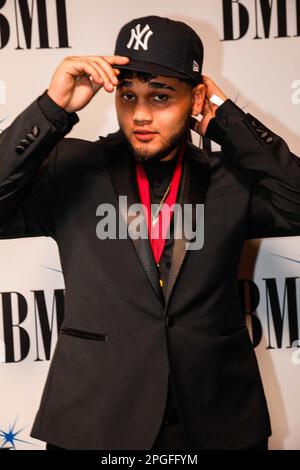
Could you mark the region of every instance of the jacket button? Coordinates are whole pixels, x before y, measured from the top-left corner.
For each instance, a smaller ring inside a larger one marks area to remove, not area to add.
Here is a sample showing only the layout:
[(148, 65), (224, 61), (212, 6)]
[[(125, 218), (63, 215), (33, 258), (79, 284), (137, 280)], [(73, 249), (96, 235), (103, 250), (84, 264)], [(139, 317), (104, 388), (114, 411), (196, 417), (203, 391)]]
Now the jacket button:
[(251, 123), (251, 124), (255, 129), (257, 126), (257, 125), (256, 121), (252, 120)]
[(221, 119), (220, 117), (220, 123), (224, 125), (227, 125), (227, 118), (226, 117), (222, 117)]
[(166, 326), (169, 327), (173, 326), (174, 324), (174, 320), (173, 316), (167, 316), (165, 322)]
[(30, 143), (27, 139), (22, 139), (20, 142), (21, 145), (25, 147), (27, 147), (31, 144)]
[(266, 143), (270, 143), (273, 142), (273, 137), (270, 136), (265, 139)]
[(27, 139), (32, 142), (34, 142), (36, 140), (35, 136), (31, 133), (27, 133), (29, 134), (26, 134)]
[(259, 136), (263, 139), (265, 139), (268, 135), (269, 134), (265, 131), (266, 132), (264, 132)]
[(40, 131), (38, 127), (36, 126), (35, 125), (32, 129), (32, 134), (36, 137), (37, 137)]
[(25, 148), (23, 146), (19, 145), (20, 146), (16, 146), (15, 149), (18, 154), (22, 154), (24, 152)]

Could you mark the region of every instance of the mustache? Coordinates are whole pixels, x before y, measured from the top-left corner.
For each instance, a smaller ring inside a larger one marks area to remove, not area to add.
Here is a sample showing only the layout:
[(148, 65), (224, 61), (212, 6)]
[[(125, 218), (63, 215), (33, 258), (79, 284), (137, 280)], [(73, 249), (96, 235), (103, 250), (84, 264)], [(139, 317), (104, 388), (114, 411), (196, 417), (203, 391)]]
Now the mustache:
[(188, 141), (192, 142), (191, 129), (190, 131), (191, 114), (187, 113), (184, 118), (182, 126), (176, 134), (171, 135), (166, 145), (158, 150), (152, 154), (148, 152), (147, 148), (138, 150), (134, 147), (129, 138), (120, 124), (120, 132), (125, 143), (127, 148), (136, 161), (143, 162), (149, 161), (154, 162), (159, 162), (163, 158), (167, 157), (174, 149), (182, 145), (184, 141)]

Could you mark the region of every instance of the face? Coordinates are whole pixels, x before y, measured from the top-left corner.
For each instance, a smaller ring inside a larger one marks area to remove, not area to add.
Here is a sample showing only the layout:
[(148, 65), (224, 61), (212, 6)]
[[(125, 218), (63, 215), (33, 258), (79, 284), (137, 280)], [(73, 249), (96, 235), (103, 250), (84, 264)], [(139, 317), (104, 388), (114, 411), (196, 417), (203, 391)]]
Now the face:
[(119, 125), (131, 148), (137, 161), (159, 160), (161, 159), (168, 160), (174, 157), (177, 150), (185, 138), (193, 108), (193, 90), (190, 85), (175, 78), (157, 76), (146, 83), (138, 78), (126, 78), (118, 85), (116, 93), (116, 108)]

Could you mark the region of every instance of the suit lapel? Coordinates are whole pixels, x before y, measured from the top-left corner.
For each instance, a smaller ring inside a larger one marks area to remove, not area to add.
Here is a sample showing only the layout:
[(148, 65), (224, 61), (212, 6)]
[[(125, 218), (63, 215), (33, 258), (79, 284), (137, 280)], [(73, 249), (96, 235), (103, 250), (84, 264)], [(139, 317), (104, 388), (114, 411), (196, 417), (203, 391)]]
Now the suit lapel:
[[(193, 209), (192, 214), (192, 218), (193, 230), (196, 226), (196, 213), (194, 209), (196, 204), (204, 204), (205, 196), (209, 182), (211, 173), (209, 161), (206, 152), (200, 150), (188, 142), (183, 161), (183, 172), (177, 202), (181, 206), (183, 215), (184, 204), (192, 204)], [(186, 248), (189, 241), (185, 236), (184, 230), (181, 238), (174, 238), (174, 242), (171, 259), (171, 265), (168, 282), (166, 297), (166, 307), (167, 307), (171, 294), (188, 251)], [(174, 235), (181, 221), (177, 218), (174, 225)]]
[[(135, 162), (128, 151), (126, 143), (122, 138), (120, 131), (118, 133), (108, 136), (103, 142), (107, 150), (107, 166), (111, 179), (117, 199), (121, 196), (127, 196), (127, 205), (121, 213), (127, 228), (136, 216), (130, 214), (129, 210), (131, 205), (141, 202), (135, 172)], [(133, 245), (137, 255), (152, 286), (160, 302), (164, 305), (164, 297), (159, 282), (159, 278), (149, 239), (140, 237), (136, 239), (129, 237)], [(116, 207), (119, 207), (118, 202)]]
[[(127, 209), (122, 214), (123, 219), (127, 227), (135, 216), (130, 215), (129, 209), (132, 204), (141, 203), (136, 179), (135, 168), (135, 163), (127, 149), (127, 146), (120, 132), (104, 137), (103, 142), (107, 151), (107, 166), (117, 199), (121, 196), (127, 196)], [(183, 168), (177, 201), (183, 209), (184, 204), (200, 204), (204, 203), (206, 191), (209, 183), (210, 173), (210, 165), (206, 152), (200, 150), (188, 142), (183, 160)], [(136, 253), (153, 288), (155, 293), (163, 305), (167, 307), (169, 300), (187, 253), (186, 245), (189, 241), (183, 233), (181, 238), (175, 238), (173, 246), (167, 291), (165, 299), (159, 283), (159, 278), (149, 239), (140, 237), (136, 239), (129, 237), (134, 247)], [(176, 218), (177, 224), (174, 228), (174, 234), (181, 221)], [(193, 227), (195, 227), (195, 212), (193, 209)]]

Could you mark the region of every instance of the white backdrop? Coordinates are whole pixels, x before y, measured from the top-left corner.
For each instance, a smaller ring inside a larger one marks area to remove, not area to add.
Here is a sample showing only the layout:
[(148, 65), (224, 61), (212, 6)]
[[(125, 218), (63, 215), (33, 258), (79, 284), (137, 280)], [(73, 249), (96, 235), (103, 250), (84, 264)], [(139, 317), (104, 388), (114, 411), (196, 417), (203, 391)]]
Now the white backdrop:
[[(294, 153), (300, 155), (299, 128), (300, 96), (300, 74), (299, 57), (300, 35), (300, 5), (296, 0), (273, 1), (271, 9), (262, 10), (260, 0), (223, 1), (219, 0), (152, 0), (150, 5), (137, 1), (111, 0), (107, 2), (92, 0), (45, 0), (45, 18), (40, 8), (40, 22), (45, 21), (39, 32), (37, 2), (33, 0), (24, 1), (0, 0), (0, 128), (4, 128), (26, 107), (47, 88), (53, 71), (65, 55), (107, 55), (113, 53), (116, 36), (121, 26), (132, 18), (154, 14), (184, 21), (191, 25), (203, 39), (205, 50), (203, 73), (212, 77), (237, 104), (255, 116), (286, 140)], [(41, 331), (39, 317), (46, 310), (52, 331), (51, 352), (55, 344), (57, 303), (53, 302), (55, 291), (58, 297), (63, 292), (64, 283), (56, 244), (52, 239), (42, 237), (0, 241), (0, 383), (0, 446), (11, 447), (13, 442), (17, 449), (44, 449), (44, 443), (30, 438), (29, 433), (38, 406), (49, 365)], [(245, 246), (240, 275), (245, 294), (245, 310), (253, 314), (248, 316), (250, 333), (259, 339), (256, 351), (270, 410), (273, 432), (270, 442), (270, 449), (300, 449), (300, 409), (298, 405), (300, 386), (300, 354), (297, 345), (299, 334), (300, 250), (298, 237), (249, 241)], [(114, 108), (114, 96), (101, 90), (91, 103), (79, 113), (80, 121), (68, 136), (93, 140), (118, 128)], [(20, 348), (20, 327), (8, 325), (10, 320), (23, 328), (23, 344)], [(66, 21), (64, 26), (62, 6), (66, 4)], [(57, 4), (60, 5), (60, 24), (57, 20)], [(231, 4), (232, 8), (232, 38), (230, 38)], [(259, 325), (263, 334), (259, 337)], [(40, 44), (41, 31), (44, 36)]]

